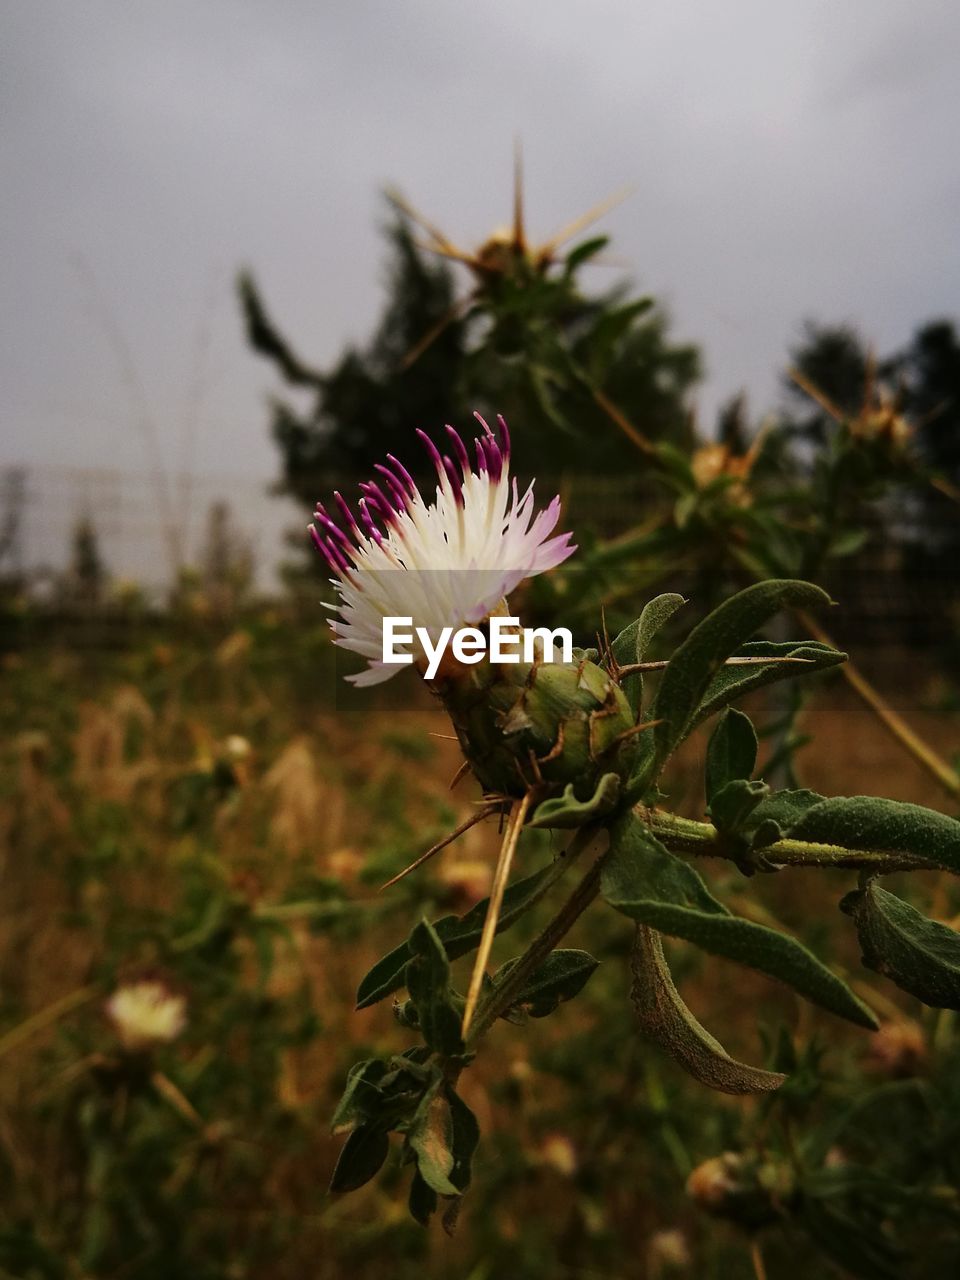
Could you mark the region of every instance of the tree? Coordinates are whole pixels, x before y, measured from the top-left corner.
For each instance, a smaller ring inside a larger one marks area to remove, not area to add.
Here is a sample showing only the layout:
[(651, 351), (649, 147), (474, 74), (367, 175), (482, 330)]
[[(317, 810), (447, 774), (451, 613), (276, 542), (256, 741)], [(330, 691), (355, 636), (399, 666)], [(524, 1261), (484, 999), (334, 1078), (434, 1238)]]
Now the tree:
[(809, 319), (804, 323), (802, 340), (791, 349), (789, 370), (784, 379), (787, 405), (785, 424), (790, 434), (821, 445), (829, 438), (831, 427), (831, 414), (811, 398), (810, 394), (794, 375), (798, 373), (804, 384), (820, 393), (845, 416), (854, 418), (862, 408), (869, 364), (868, 351), (860, 335), (849, 325), (823, 325)]
[(453, 271), (442, 256), (435, 259), (415, 243), (411, 218), (400, 210), (386, 229), (391, 252), (384, 312), (368, 345), (349, 347), (329, 371), (303, 362), (273, 323), (250, 272), (241, 275), (239, 289), (251, 346), (272, 361), (288, 384), (312, 393), (314, 401), (305, 414), (280, 398), (273, 402), (272, 432), (283, 458), (283, 488), (309, 503), (337, 472), (366, 475), (386, 452), (399, 452), (413, 470), (420, 450), (411, 449), (413, 428), (435, 429), (473, 409), (506, 415), (513, 432), (518, 470), (525, 474), (618, 474), (639, 469), (637, 446), (616, 420), (636, 424), (635, 436), (688, 443), (691, 430), (687, 395), (701, 372), (697, 347), (671, 342), (667, 317), (648, 298), (630, 299), (625, 285), (593, 297), (581, 293), (578, 271), (607, 241), (598, 236), (560, 258), (552, 245), (536, 249), (526, 243), (520, 222), (511, 237), (493, 237), (473, 255), (458, 255), (472, 275), (470, 291), (458, 299)]
[(923, 463), (944, 486), (928, 485), (920, 495), (924, 544), (938, 557), (951, 575), (955, 572), (956, 554), (960, 546), (960, 530), (957, 518), (957, 491), (960, 486), (960, 342), (953, 322), (943, 319), (930, 322), (918, 329), (907, 349), (890, 363), (900, 379), (906, 409), (915, 425), (916, 446)]

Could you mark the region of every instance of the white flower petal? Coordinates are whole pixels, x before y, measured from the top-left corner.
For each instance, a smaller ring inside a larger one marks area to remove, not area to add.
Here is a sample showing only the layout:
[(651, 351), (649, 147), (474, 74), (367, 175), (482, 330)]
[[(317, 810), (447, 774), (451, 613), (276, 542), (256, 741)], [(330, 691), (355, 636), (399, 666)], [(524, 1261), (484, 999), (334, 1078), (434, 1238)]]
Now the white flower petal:
[[(442, 458), (431, 441), (420, 433), (435, 464), (439, 483), (429, 504), (391, 455), (392, 467), (378, 468), (378, 479), (364, 487), (358, 516), (337, 496), (339, 522), (319, 505), (310, 534), (331, 570), (338, 598), (331, 621), (337, 644), (368, 659), (368, 669), (348, 679), (358, 687), (384, 682), (404, 666), (383, 663), (382, 623), (385, 617), (411, 617), (413, 628), (425, 628), (435, 643), (443, 628), (481, 623), (520, 582), (561, 563), (576, 550), (569, 533), (550, 538), (560, 518), (560, 499), (556, 496), (544, 510), (536, 512), (532, 482), (521, 496), (509, 470), (510, 456), (509, 437), (503, 420), (498, 438), (480, 418), (484, 433), (476, 443), (477, 462), (473, 469), (457, 434), (448, 428), (459, 465), (450, 458)], [(397, 648), (421, 658), (419, 643)]]

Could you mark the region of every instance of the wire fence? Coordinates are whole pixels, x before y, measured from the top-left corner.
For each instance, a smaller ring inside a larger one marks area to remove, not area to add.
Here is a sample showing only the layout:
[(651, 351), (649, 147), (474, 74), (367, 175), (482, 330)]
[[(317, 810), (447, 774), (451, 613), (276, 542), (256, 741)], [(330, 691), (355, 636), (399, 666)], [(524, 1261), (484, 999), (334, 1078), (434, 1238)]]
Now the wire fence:
[(0, 468), (0, 575), (27, 583), (31, 592), (53, 591), (71, 570), (86, 536), (86, 554), (97, 558), (105, 581), (138, 585), (150, 600), (159, 601), (172, 590), (182, 569), (200, 569), (212, 558), (227, 556), (246, 564), (255, 591), (269, 595), (281, 590), (279, 568), (288, 551), (284, 543), (290, 533), (305, 526), (303, 509), (289, 497), (273, 492), (270, 482), (246, 476), (177, 476), (162, 488), (146, 473), (45, 464)]
[[(147, 473), (36, 464), (0, 467), (0, 584), (16, 584), (30, 599), (67, 606), (89, 600), (92, 582), (101, 605), (134, 592), (151, 608), (163, 608), (185, 581), (228, 588), (224, 611), (236, 600), (279, 598), (285, 591), (284, 565), (306, 565), (305, 509), (267, 479), (248, 476), (171, 476), (162, 487)], [(844, 605), (830, 621), (840, 643), (901, 664), (913, 654), (960, 653), (960, 572), (942, 560), (925, 568), (904, 554), (912, 536), (907, 517), (893, 521), (873, 556), (836, 564), (826, 584)], [(542, 493), (562, 492), (567, 518), (575, 528), (589, 527), (601, 534), (618, 532), (641, 521), (649, 505), (634, 477), (589, 477), (553, 484), (543, 478), (537, 485)], [(345, 477), (317, 478), (317, 493), (328, 492)]]

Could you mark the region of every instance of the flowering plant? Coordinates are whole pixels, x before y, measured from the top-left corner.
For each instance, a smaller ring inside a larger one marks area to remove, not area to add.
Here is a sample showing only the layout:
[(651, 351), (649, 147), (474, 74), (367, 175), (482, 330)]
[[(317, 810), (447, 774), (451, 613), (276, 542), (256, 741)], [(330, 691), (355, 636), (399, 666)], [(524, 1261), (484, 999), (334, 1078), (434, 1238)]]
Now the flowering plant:
[[(860, 883), (840, 904), (856, 924), (865, 963), (930, 1005), (960, 1008), (960, 939), (952, 929), (927, 919), (876, 882), (886, 872), (934, 867), (960, 873), (960, 822), (922, 807), (869, 797), (829, 798), (804, 790), (774, 790), (756, 774), (759, 739), (749, 718), (730, 704), (767, 684), (836, 667), (847, 656), (823, 642), (755, 640), (756, 633), (781, 609), (816, 610), (830, 603), (824, 591), (804, 581), (772, 579), (738, 592), (702, 620), (664, 663), (649, 660), (650, 643), (684, 603), (680, 595), (659, 595), (614, 639), (574, 653), (572, 662), (503, 668), (449, 665), (431, 682), (451, 716), (465, 760), (484, 792), (475, 816), (400, 874), (404, 876), (484, 817), (507, 818), (490, 897), (465, 915), (416, 924), (408, 939), (375, 964), (358, 987), (359, 1008), (407, 990), (393, 1005), (399, 1022), (423, 1041), (389, 1058), (368, 1059), (352, 1069), (333, 1124), (348, 1136), (333, 1177), (333, 1190), (348, 1191), (371, 1179), (388, 1157), (390, 1131), (402, 1134), (404, 1159), (415, 1165), (409, 1206), (423, 1223), (443, 1204), (447, 1229), (454, 1225), (480, 1132), (457, 1084), (497, 1020), (547, 1016), (585, 987), (597, 963), (589, 954), (559, 946), (572, 925), (597, 897), (634, 924), (630, 994), (641, 1029), (701, 1083), (732, 1094), (778, 1091), (787, 1075), (734, 1060), (689, 1011), (673, 980), (660, 938), (665, 934), (784, 982), (806, 1000), (865, 1029), (877, 1028), (876, 1016), (851, 987), (794, 937), (728, 910), (692, 865), (690, 855), (727, 859), (746, 876), (805, 866), (860, 869)], [(378, 664), (378, 626), (399, 605), (433, 629), (461, 620), (483, 624), (515, 585), (570, 556), (569, 538), (551, 536), (559, 518), (558, 500), (535, 516), (531, 490), (507, 503), (509, 438), (501, 419), (499, 440), (482, 421), (475, 472), (458, 434), (448, 427), (458, 463), (430, 447), (438, 478), (436, 497), (429, 504), (394, 458), (364, 487), (358, 519), (337, 494), (345, 528), (319, 506), (312, 536), (334, 574), (337, 642), (369, 659), (364, 684), (389, 677)], [(670, 812), (661, 784), (674, 752), (700, 724), (715, 717), (704, 775), (707, 821), (692, 821)], [(599, 849), (573, 890), (523, 954), (486, 973), (494, 936), (537, 906), (588, 850)], [(536, 827), (574, 832), (566, 848), (547, 864), (507, 887), (522, 832)], [(451, 963), (477, 951), (465, 997), (453, 984)], [(655, 697), (646, 697), (644, 674), (662, 671)], [(438, 574), (430, 591), (419, 580), (424, 572)]]

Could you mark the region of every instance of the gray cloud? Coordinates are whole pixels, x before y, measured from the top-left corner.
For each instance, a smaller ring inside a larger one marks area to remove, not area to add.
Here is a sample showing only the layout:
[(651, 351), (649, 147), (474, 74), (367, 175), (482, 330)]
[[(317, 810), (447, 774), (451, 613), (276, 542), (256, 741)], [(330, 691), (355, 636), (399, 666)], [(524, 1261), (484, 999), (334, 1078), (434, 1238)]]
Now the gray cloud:
[[(604, 221), (639, 284), (666, 298), (679, 335), (703, 342), (711, 374), (701, 402), (707, 418), (721, 398), (746, 385), (758, 410), (776, 395), (776, 373), (805, 314), (858, 322), (882, 349), (898, 343), (926, 316), (956, 312), (960, 272), (955, 230), (960, 164), (952, 141), (960, 116), (955, 74), (960, 26), (952, 0), (704, 4), (614, 0), (460, 5), (444, 0), (376, 0), (339, 5), (286, 0), (47, 2), (5, 6), (3, 112), (5, 295), (1, 365), (5, 457), (133, 467), (143, 464), (143, 442), (92, 288), (130, 347), (168, 462), (268, 476), (275, 470), (262, 407), (271, 372), (245, 350), (231, 291), (233, 271), (243, 262), (256, 268), (275, 313), (309, 356), (329, 360), (347, 338), (363, 336), (378, 312), (382, 251), (376, 230), (381, 186), (395, 181), (456, 239), (476, 243), (509, 214), (511, 140), (525, 141), (531, 230), (544, 235), (612, 190), (633, 182), (637, 194)], [(199, 423), (192, 455), (182, 452), (194, 412)]]

